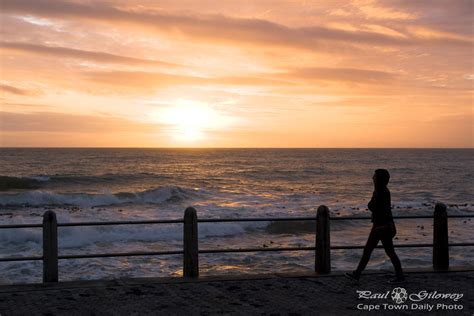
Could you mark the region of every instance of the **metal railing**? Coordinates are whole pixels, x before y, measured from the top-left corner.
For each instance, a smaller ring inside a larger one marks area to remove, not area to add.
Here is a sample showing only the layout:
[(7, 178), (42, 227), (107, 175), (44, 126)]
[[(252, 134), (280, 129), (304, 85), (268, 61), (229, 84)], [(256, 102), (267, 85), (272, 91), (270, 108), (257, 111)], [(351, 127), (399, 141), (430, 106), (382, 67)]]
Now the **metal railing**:
[[(46, 211), (43, 216), (43, 224), (20, 224), (0, 225), (0, 229), (43, 228), (43, 256), (1, 257), (0, 262), (43, 260), (43, 282), (58, 282), (58, 260), (93, 258), (145, 256), (176, 255), (183, 255), (183, 277), (199, 277), (199, 254), (259, 252), (308, 251), (315, 251), (315, 271), (321, 274), (330, 273), (331, 267), (331, 250), (350, 249), (363, 249), (364, 245), (330, 245), (330, 222), (344, 220), (367, 220), (371, 217), (363, 216), (330, 217), (328, 208), (323, 205), (318, 208), (316, 217), (287, 217), (265, 218), (226, 218), (220, 219), (208, 218), (198, 219), (196, 210), (191, 207), (187, 208), (183, 219), (131, 221), (87, 222), (57, 223), (56, 214), (52, 211)], [(183, 250), (139, 252), (107, 253), (69, 255), (58, 255), (58, 236), (57, 231), (58, 227), (97, 226), (140, 225), (149, 225), (152, 224), (183, 224)], [(198, 223), (258, 222), (289, 222), (292, 221), (316, 221), (315, 247), (271, 247), (208, 249), (199, 250), (198, 241)], [(435, 207), (434, 215), (425, 215), (395, 216), (394, 219), (433, 219), (433, 243), (422, 243), (400, 244), (394, 246), (398, 248), (419, 247), (433, 247), (433, 266), (435, 270), (447, 270), (449, 266), (449, 247), (474, 246), (474, 242), (448, 243), (448, 217), (445, 204), (439, 203)], [(474, 215), (450, 215), (449, 218), (470, 218)]]

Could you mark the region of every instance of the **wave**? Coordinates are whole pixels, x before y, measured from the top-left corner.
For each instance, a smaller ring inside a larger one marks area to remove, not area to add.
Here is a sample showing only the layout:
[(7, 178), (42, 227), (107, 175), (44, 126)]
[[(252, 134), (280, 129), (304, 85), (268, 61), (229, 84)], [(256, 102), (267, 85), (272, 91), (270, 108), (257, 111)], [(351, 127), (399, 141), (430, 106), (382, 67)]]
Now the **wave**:
[(0, 191), (5, 191), (13, 189), (35, 189), (39, 188), (42, 181), (39, 179), (24, 177), (23, 177), (0, 176)]
[[(96, 246), (113, 243), (153, 242), (160, 241), (173, 241), (179, 244), (182, 240), (183, 234), (183, 229), (181, 224), (173, 224), (169, 225), (161, 225), (158, 229), (156, 225), (128, 225), (124, 227), (68, 227), (59, 230), (58, 240), (60, 248), (72, 248), (97, 245)], [(42, 244), (42, 232), (38, 229), (31, 229), (13, 230), (8, 229), (4, 230), (0, 230), (0, 238), (5, 246), (15, 247), (29, 243), (32, 248)], [(221, 225), (205, 224), (199, 225), (199, 235), (201, 238), (210, 237), (222, 237), (238, 235), (246, 232), (246, 225), (234, 223), (226, 223)], [(62, 213), (61, 218), (61, 222), (68, 222), (69, 220)]]
[(149, 179), (164, 178), (164, 176), (162, 175), (151, 173), (133, 173), (129, 174), (125, 173), (105, 173), (107, 174), (89, 175), (52, 175), (48, 176), (51, 183), (70, 184), (79, 184), (112, 183), (117, 182), (139, 180)]
[(196, 195), (197, 191), (192, 189), (183, 188), (175, 186), (166, 186), (140, 192), (129, 192), (94, 194), (78, 193), (64, 194), (47, 191), (38, 190), (12, 194), (6, 194), (0, 195), (0, 205), (5, 206), (21, 206), (25, 205), (30, 206), (55, 205), (71, 205), (83, 207), (102, 206), (131, 203), (150, 204), (169, 202), (179, 202), (190, 198)]

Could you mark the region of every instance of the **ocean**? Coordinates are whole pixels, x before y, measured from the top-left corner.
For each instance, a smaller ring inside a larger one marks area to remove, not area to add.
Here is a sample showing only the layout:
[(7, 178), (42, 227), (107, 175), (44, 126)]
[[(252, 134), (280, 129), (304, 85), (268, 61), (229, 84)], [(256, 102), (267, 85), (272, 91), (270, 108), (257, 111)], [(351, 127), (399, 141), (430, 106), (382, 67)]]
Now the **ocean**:
[[(55, 211), (59, 222), (139, 220), (182, 218), (186, 207), (195, 206), (200, 218), (272, 217), (281, 216), (314, 216), (319, 205), (328, 205), (332, 216), (369, 215), (367, 204), (373, 191), (372, 174), (376, 168), (387, 168), (391, 174), (390, 185), (394, 215), (432, 215), (436, 201), (448, 205), (448, 214), (474, 214), (473, 182), (474, 162), (473, 149), (92, 149), (53, 149), (1, 148), (0, 156), (0, 225), (19, 223), (41, 223), (45, 210)], [(59, 227), (59, 251), (60, 255), (111, 252), (182, 250), (182, 224), (78, 227)], [(199, 249), (253, 247), (290, 247), (314, 245), (314, 232), (305, 224), (277, 224), (271, 221), (252, 223), (203, 223), (199, 225)], [(59, 260), (59, 280), (106, 279), (123, 277), (178, 276), (182, 273), (182, 256), (144, 256), (144, 257)], [(285, 272), (299, 272), (313, 269), (315, 254), (311, 251), (295, 252), (200, 254), (201, 275)], [(0, 229), (0, 257), (41, 255), (42, 233), (40, 229)], [(370, 228), (370, 221), (339, 221), (331, 223), (331, 245), (364, 245)], [(0, 283), (42, 282), (42, 262), (0, 262)], [(411, 220), (396, 220), (398, 232), (395, 243), (432, 243), (432, 219)], [(403, 267), (431, 267), (431, 250), (427, 248), (398, 248)], [(449, 242), (473, 242), (473, 219), (449, 219)], [(332, 250), (332, 269), (337, 270), (354, 269), (361, 255), (360, 250)], [(461, 265), (474, 262), (474, 247), (452, 247), (450, 251), (452, 265)], [(391, 263), (382, 250), (374, 250), (368, 269), (391, 269)]]

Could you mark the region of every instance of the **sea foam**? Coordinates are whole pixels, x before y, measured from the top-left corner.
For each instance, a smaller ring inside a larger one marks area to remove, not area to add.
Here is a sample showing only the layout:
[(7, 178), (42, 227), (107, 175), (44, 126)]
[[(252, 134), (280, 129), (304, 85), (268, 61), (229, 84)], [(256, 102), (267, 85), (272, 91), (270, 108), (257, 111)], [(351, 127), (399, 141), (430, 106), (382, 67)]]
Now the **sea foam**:
[(71, 193), (65, 194), (39, 190), (18, 193), (0, 194), (0, 205), (5, 206), (16, 206), (27, 205), (31, 206), (54, 205), (71, 205), (85, 207), (112, 205), (131, 203), (150, 204), (169, 202), (177, 202), (188, 199), (196, 194), (196, 190), (183, 188), (175, 186), (167, 186), (139, 192), (102, 193), (95, 194), (77, 193)]
[[(129, 243), (136, 242), (181, 241), (183, 234), (183, 229), (181, 224), (170, 224), (168, 225), (134, 225), (107, 227), (103, 226), (61, 227), (58, 232), (58, 242), (60, 248), (75, 248), (93, 245), (97, 243)], [(30, 242), (33, 249), (35, 244), (41, 247), (42, 239), (42, 230), (33, 228), (20, 230), (6, 229), (0, 230), (0, 238), (7, 247), (23, 246)], [(200, 238), (233, 236), (243, 234), (246, 230), (246, 225), (235, 223), (226, 223), (221, 225), (203, 224), (199, 225), (199, 234)]]

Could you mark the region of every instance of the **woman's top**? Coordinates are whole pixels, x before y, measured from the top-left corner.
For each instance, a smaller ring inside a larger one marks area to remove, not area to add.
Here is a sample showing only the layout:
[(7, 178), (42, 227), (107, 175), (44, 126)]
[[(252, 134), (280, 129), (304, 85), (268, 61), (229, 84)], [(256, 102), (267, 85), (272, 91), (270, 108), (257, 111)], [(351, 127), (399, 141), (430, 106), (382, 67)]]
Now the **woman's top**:
[(374, 191), (373, 195), (369, 203), (368, 202), (368, 207), (372, 214), (372, 221), (374, 225), (379, 226), (385, 225), (393, 223), (393, 219), (391, 209), (391, 199), (390, 192), (387, 187), (385, 187), (378, 190)]

